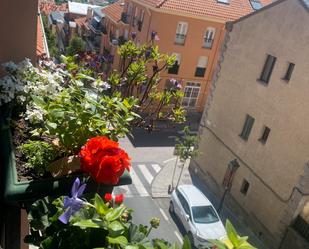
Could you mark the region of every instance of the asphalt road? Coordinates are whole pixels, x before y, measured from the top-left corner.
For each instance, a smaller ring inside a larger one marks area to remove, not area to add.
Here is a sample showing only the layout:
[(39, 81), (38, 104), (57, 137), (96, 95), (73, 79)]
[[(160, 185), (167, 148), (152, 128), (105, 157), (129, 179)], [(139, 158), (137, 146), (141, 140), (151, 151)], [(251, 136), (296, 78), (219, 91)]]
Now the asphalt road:
[[(160, 219), (160, 225), (158, 229), (152, 229), (149, 238), (157, 238), (164, 239), (172, 243), (182, 244), (182, 229), (181, 224), (178, 229), (177, 219), (172, 218), (168, 210), (169, 204), (169, 199), (167, 198), (152, 199), (151, 197), (134, 197), (125, 199), (125, 205), (133, 209), (134, 213), (132, 215), (134, 224), (141, 224), (149, 226), (149, 222), (152, 217), (156, 217)], [(175, 225), (175, 220), (177, 221)]]

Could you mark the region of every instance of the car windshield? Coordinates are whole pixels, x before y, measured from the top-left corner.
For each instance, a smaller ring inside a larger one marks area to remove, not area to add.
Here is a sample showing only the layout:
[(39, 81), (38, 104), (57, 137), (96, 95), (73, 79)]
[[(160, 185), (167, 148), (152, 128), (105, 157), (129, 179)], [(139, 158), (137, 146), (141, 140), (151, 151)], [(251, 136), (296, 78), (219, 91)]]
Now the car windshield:
[(192, 212), (193, 218), (196, 223), (213, 223), (219, 221), (219, 219), (212, 206), (195, 206), (193, 207), (192, 208)]

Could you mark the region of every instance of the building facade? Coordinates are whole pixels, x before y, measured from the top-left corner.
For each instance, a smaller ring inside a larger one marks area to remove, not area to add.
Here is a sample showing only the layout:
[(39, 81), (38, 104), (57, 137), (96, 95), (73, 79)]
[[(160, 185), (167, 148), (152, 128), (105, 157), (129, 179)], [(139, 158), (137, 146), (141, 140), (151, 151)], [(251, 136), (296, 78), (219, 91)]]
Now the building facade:
[[(181, 82), (184, 92), (183, 105), (188, 111), (197, 112), (202, 112), (205, 104), (214, 68), (216, 64), (221, 44), (224, 38), (226, 21), (235, 20), (242, 16), (246, 15), (254, 10), (249, 0), (217, 1), (208, 0), (202, 1), (138, 0), (127, 0), (123, 1), (119, 1), (103, 10), (106, 15), (107, 27), (109, 37), (103, 46), (105, 50), (111, 53), (114, 57), (113, 69), (120, 69), (119, 60), (117, 57), (117, 45), (130, 38), (130, 33), (135, 32), (136, 36), (135, 40), (136, 44), (143, 44), (149, 42), (152, 32), (156, 32), (157, 36), (156, 43), (159, 46), (160, 52), (176, 56), (176, 62), (174, 66), (165, 72), (160, 73), (162, 88), (169, 79), (173, 78)], [(259, 1), (261, 6), (271, 2), (266, 0)], [(120, 37), (122, 41), (117, 41)]]
[[(304, 0), (280, 0), (227, 26), (231, 31), (227, 33), (214, 78), (211, 89), (211, 93), (206, 105), (199, 131), (200, 136), (199, 149), (201, 153), (190, 165), (220, 197), (225, 187), (230, 188), (230, 198), (226, 203), (253, 228), (257, 235), (276, 248), (285, 235), (286, 229), (303, 212), (306, 204), (309, 200), (309, 158), (307, 150), (309, 146), (309, 111), (308, 107), (309, 81), (309, 62), (308, 58), (309, 50), (308, 44), (309, 38), (309, 2)], [(236, 158), (237, 165), (235, 169), (239, 166), (235, 173), (231, 166)]]

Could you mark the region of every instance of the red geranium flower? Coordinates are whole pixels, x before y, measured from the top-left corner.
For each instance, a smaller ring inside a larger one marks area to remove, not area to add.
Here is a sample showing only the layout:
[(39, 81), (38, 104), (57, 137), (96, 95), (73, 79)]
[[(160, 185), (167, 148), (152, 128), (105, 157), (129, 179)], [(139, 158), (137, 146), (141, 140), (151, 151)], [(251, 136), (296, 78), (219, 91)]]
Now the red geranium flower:
[(114, 199), (115, 203), (116, 204), (121, 204), (122, 203), (124, 199), (124, 195), (122, 194), (117, 195), (115, 197), (115, 201)]
[(112, 199), (112, 194), (110, 193), (106, 193), (104, 197), (104, 198), (106, 202), (110, 202)]
[(87, 142), (82, 148), (79, 154), (80, 158), (81, 168), (82, 171), (90, 173), (93, 178), (99, 183), (116, 185), (118, 182), (120, 177), (124, 172), (125, 169), (130, 170), (130, 159), (127, 153), (118, 146), (120, 145), (116, 142), (111, 140), (104, 136), (100, 136), (89, 139)]

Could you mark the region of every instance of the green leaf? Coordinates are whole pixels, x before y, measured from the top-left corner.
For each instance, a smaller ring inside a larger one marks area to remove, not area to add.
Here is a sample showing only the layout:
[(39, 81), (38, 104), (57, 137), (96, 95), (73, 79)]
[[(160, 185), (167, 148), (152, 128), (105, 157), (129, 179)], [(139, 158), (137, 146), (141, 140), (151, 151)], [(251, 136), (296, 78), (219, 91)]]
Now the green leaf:
[(124, 226), (118, 221), (113, 221), (113, 222), (109, 224), (108, 228), (111, 230), (116, 232), (122, 230), (122, 231), (124, 230)]
[(183, 238), (183, 244), (182, 249), (191, 249), (191, 244), (189, 239), (187, 235)]
[(228, 219), (226, 222), (226, 228), (227, 234), (229, 239), (233, 245), (233, 246), (237, 248), (240, 245), (237, 233), (231, 222)]
[(57, 129), (57, 124), (55, 123), (51, 123), (53, 122), (46, 121), (46, 125), (48, 129)]
[(124, 248), (127, 249), (139, 249), (139, 246), (135, 245), (128, 245)]
[(128, 243), (127, 238), (123, 236), (119, 236), (115, 238), (109, 237), (109, 236), (107, 237), (108, 243), (113, 244), (118, 244), (124, 246), (126, 246)]
[(94, 204), (96, 209), (99, 214), (104, 215), (108, 212), (109, 208), (108, 207), (104, 202), (100, 196), (96, 193), (95, 196), (95, 200)]
[(88, 219), (86, 220), (82, 220), (73, 224), (73, 226), (77, 226), (85, 228), (99, 228), (100, 226), (92, 221), (93, 220)]
[(125, 210), (127, 208), (120, 206), (107, 213), (105, 217), (107, 221), (113, 221), (119, 218)]
[(42, 108), (44, 108), (44, 107), (46, 104), (43, 99), (43, 98), (37, 96), (31, 95), (31, 97), (36, 105)]

